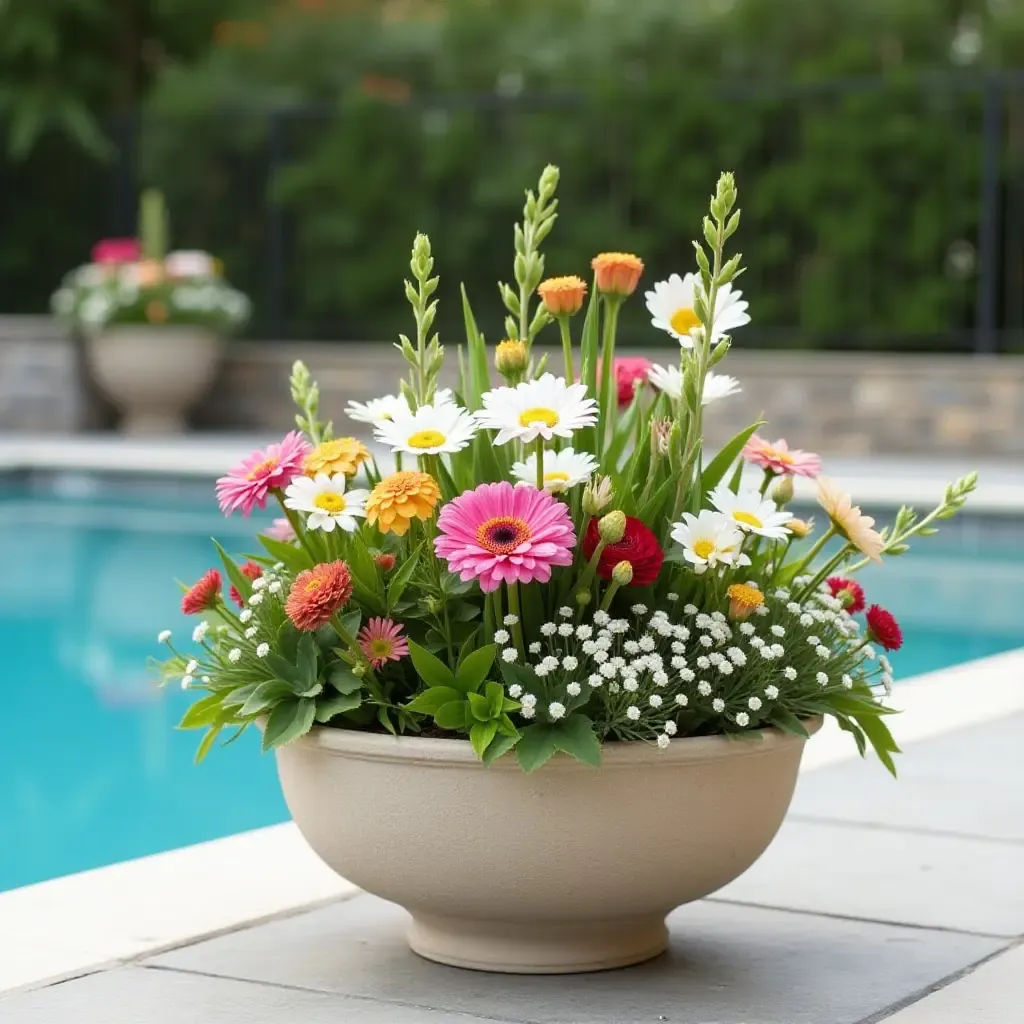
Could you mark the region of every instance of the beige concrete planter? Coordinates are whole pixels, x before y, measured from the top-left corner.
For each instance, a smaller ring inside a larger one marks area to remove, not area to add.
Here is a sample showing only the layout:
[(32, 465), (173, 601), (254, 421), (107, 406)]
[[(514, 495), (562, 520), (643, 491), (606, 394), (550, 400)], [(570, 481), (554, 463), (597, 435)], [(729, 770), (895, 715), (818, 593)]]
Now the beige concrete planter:
[(216, 334), (205, 328), (190, 326), (124, 325), (111, 326), (86, 338), (87, 357), (95, 381), (123, 414), (121, 428), (124, 433), (146, 435), (179, 433), (185, 429), (185, 412), (203, 393), (212, 381), (220, 359), (223, 344)]
[(431, 960), (472, 969), (519, 973), (568, 973), (623, 967), (661, 954), (667, 943), (665, 916), (676, 907), (714, 892), (752, 865), (776, 834), (792, 798), (804, 741), (769, 729), (758, 743), (716, 737), (676, 740), (666, 752), (644, 744), (614, 744), (605, 748), (603, 767), (593, 770), (561, 755), (533, 775), (524, 775), (512, 757), (483, 768), (466, 741), (389, 736), (318, 727), (305, 738), (277, 751), (279, 776), (291, 814), (311, 847), (335, 871), (364, 889), (403, 906), (413, 915), (408, 938), (414, 951)]

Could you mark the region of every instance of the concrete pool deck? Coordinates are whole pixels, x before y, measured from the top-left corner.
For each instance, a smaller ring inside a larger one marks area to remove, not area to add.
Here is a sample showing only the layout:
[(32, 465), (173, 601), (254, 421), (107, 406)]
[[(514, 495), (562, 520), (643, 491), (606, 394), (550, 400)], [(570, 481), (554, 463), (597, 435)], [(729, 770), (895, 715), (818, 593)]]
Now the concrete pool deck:
[[(671, 951), (649, 965), (599, 975), (535, 978), (484, 975), (431, 965), (406, 950), (403, 912), (335, 878), (309, 851), (289, 824), (0, 894), (0, 993), (0, 1024), (160, 1024), (164, 1021), (347, 1022), (382, 1024), (501, 1021), (511, 1024), (625, 1024), (650, 1021), (708, 1024), (1002, 1024), (1018, 1019), (1024, 986), (1024, 890), (1017, 877), (1024, 858), (1024, 651), (1016, 651), (916, 678), (896, 688), (894, 729), (905, 750), (898, 784), (875, 763), (860, 764), (847, 737), (827, 728), (810, 744), (789, 818), (776, 841), (749, 873), (719, 893), (671, 915)], [(958, 699), (969, 686), (972, 698), (966, 712)]]

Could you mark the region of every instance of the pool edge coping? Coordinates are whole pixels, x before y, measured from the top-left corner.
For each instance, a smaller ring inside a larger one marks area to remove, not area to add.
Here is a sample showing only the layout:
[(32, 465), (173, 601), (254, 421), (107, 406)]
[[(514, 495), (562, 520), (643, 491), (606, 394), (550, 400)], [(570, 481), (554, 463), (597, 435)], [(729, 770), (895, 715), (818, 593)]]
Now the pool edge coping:
[[(94, 972), (358, 894), (360, 890), (328, 869), (305, 844), (294, 824), (289, 822), (108, 866), (0, 893), (0, 917), (8, 934), (18, 936), (18, 947), (0, 963), (0, 997)], [(892, 703), (904, 713), (893, 719), (893, 730), (902, 745), (979, 725), (1024, 710), (1024, 651), (1024, 647), (915, 677), (895, 688)], [(850, 738), (829, 722), (808, 747), (800, 771), (814, 771), (858, 756)], [(966, 710), (952, 697), (969, 680), (974, 699)], [(863, 770), (883, 770), (876, 764)]]

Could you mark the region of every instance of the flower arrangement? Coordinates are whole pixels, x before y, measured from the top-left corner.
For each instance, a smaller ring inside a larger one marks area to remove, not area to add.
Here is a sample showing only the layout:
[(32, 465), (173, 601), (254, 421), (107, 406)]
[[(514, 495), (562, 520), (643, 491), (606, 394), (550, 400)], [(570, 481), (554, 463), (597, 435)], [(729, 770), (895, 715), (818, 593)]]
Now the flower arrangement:
[[(742, 259), (725, 251), (741, 220), (733, 175), (721, 175), (695, 249), (696, 271), (656, 284), (645, 296), (653, 324), (680, 344), (675, 367), (615, 359), (619, 309), (638, 288), (644, 265), (636, 255), (610, 252), (594, 257), (592, 285), (575, 276), (545, 279), (541, 244), (555, 225), (558, 171), (548, 166), (515, 229), (514, 284), (500, 284), (507, 338), (489, 352), (464, 293), (466, 339), (458, 348), (458, 385), (454, 392), (437, 387), (444, 351), (433, 328), (438, 280), (428, 238), (417, 234), (405, 288), (416, 330), (397, 345), (409, 367), (398, 393), (346, 408), (393, 455), (393, 468), (320, 419), (318, 387), (300, 362), (290, 379), (299, 429), (246, 459), (216, 484), (225, 514), (278, 504), (283, 514), (259, 540), (261, 550), (240, 566), (218, 548), (231, 592), (225, 600), (221, 571), (213, 568), (184, 594), (183, 611), (203, 616), (192, 636), (195, 654), (172, 648), (162, 673), (199, 694), (181, 725), (205, 730), (200, 757), (223, 732), (262, 722), (264, 750), (294, 741), (315, 726), (467, 738), (485, 764), (513, 751), (523, 769), (534, 771), (559, 751), (595, 766), (609, 742), (651, 742), (664, 749), (678, 738), (717, 734), (756, 739), (766, 727), (805, 736), (808, 720), (830, 714), (864, 752), (869, 744), (891, 771), (896, 746), (885, 722), (892, 671), (885, 654), (903, 643), (894, 616), (868, 600), (855, 575), (864, 565), (898, 556), (960, 509), (977, 482), (973, 474), (950, 485), (938, 507), (922, 517), (905, 507), (883, 531), (825, 476), (818, 456), (766, 438), (754, 422), (710, 458), (701, 441), (703, 408), (738, 391), (738, 382), (715, 371), (728, 354), (731, 334), (750, 321), (737, 281)], [(822, 523), (798, 520), (790, 510), (794, 475), (816, 478)], [(535, 343), (549, 324), (558, 328), (563, 366)]]
[(142, 195), (140, 218), (141, 242), (133, 238), (101, 240), (93, 247), (92, 262), (69, 272), (51, 299), (51, 310), (58, 316), (86, 332), (97, 332), (113, 324), (192, 325), (207, 327), (218, 333), (229, 333), (243, 326), (250, 316), (250, 300), (223, 280), (219, 262), (203, 251), (179, 251), (166, 253), (166, 219), (161, 194), (151, 191)]

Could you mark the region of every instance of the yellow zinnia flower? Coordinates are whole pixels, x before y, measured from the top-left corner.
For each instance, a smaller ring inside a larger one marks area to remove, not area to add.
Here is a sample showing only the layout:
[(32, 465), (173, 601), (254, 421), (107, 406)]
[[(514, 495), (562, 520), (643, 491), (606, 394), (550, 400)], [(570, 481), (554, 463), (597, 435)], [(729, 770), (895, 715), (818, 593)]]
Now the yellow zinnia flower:
[(364, 461), (370, 458), (370, 452), (363, 443), (351, 436), (323, 442), (306, 457), (304, 464), (304, 472), (311, 477), (321, 473), (331, 475), (342, 473), (347, 476), (353, 476)]
[(367, 522), (372, 525), (376, 524), (381, 533), (393, 532), (400, 537), (406, 534), (414, 518), (424, 521), (431, 516), (441, 497), (439, 486), (432, 476), (424, 472), (406, 470), (397, 472), (385, 478), (371, 491), (366, 507)]

